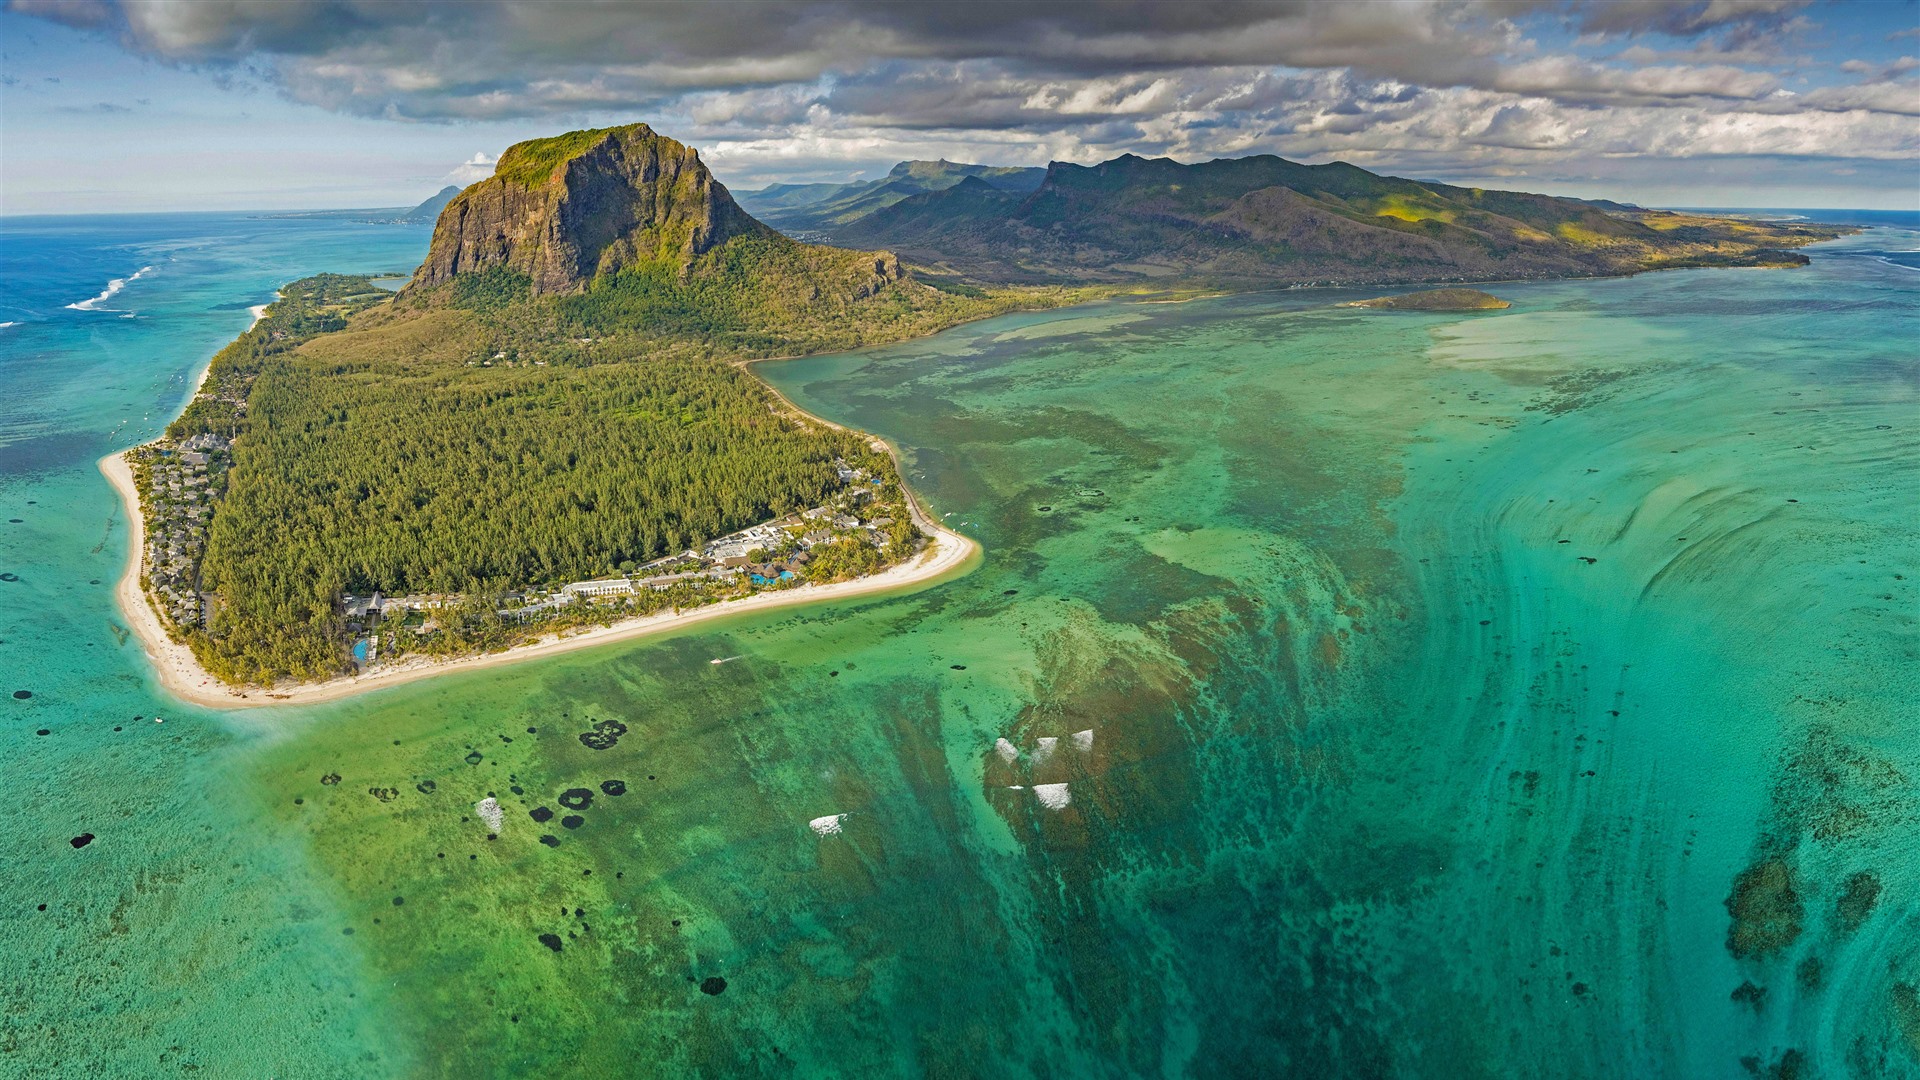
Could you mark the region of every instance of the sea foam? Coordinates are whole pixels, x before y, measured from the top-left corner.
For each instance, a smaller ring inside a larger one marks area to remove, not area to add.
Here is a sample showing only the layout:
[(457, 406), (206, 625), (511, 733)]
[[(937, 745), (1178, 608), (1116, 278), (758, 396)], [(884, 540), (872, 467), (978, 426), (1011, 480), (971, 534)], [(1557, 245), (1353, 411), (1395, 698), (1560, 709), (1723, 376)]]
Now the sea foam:
[(66, 305), (69, 310), (90, 311), (100, 310), (100, 305), (117, 294), (128, 284), (140, 278), (153, 270), (154, 266), (148, 265), (126, 278), (111, 279), (103, 291), (98, 295), (90, 299)]
[(996, 739), (995, 749), (1002, 760), (1009, 764), (1013, 763), (1018, 757), (1018, 749), (1007, 739), (1003, 737)]
[(1092, 728), (1071, 734), (1071, 739), (1075, 749), (1084, 752), (1091, 750), (1094, 742), (1094, 732)]
[(488, 796), (475, 804), (475, 810), (480, 819), (486, 824), (490, 832), (498, 833), (503, 825), (504, 814), (495, 797)]
[(847, 815), (841, 814), (832, 814), (809, 820), (809, 828), (818, 835), (823, 836), (836, 835), (842, 833), (842, 819)]

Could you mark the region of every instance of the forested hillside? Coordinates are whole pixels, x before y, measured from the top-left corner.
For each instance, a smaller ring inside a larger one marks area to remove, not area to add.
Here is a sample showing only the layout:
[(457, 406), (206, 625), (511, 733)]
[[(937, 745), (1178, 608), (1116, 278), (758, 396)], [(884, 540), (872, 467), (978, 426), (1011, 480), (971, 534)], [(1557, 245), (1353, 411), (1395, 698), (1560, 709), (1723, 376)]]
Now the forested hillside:
[[(200, 584), (215, 597), (207, 628), (185, 633), (206, 669), (235, 684), (330, 677), (350, 668), (342, 593), (458, 594), (485, 612), (507, 591), (566, 582), (664, 556), (770, 518), (824, 503), (845, 485), (834, 462), (849, 461), (897, 486), (890, 461), (863, 437), (813, 422), (789, 409), (736, 361), (898, 340), (999, 311), (1069, 302), (1083, 295), (1058, 288), (958, 295), (917, 284), (888, 254), (806, 246), (772, 232), (739, 211), (690, 150), (638, 127), (544, 139), (503, 154), (503, 174), (452, 199), (437, 226), (434, 251), (403, 297), (389, 301), (361, 279), (326, 275), (290, 285), (259, 326), (220, 354), (205, 392), (174, 427), (235, 436), (225, 494), (212, 515)], [(487, 201), (547, 215), (536, 229), (517, 217), (488, 218)], [(664, 183), (660, 161), (678, 170)]]
[(828, 233), (915, 195), (944, 190), (970, 178), (997, 191), (1024, 195), (1036, 189), (1047, 175), (1044, 168), (992, 166), (941, 161), (906, 161), (896, 164), (885, 177), (871, 181), (842, 184), (777, 184), (738, 196), (741, 204), (762, 221), (793, 234)]
[(1786, 250), (1836, 235), (1832, 230), (1778, 222), (1713, 218), (1517, 192), (1462, 187), (1381, 176), (1342, 162), (1309, 166), (1266, 155), (1190, 164), (1126, 155), (1091, 167), (1055, 162), (1032, 194), (1009, 192), (975, 178), (907, 198), (826, 230), (835, 243), (893, 249), (911, 264), (984, 282), (1142, 282), (1250, 286), (1382, 283), (1611, 275), (1678, 266), (1797, 265), (1805, 258)]

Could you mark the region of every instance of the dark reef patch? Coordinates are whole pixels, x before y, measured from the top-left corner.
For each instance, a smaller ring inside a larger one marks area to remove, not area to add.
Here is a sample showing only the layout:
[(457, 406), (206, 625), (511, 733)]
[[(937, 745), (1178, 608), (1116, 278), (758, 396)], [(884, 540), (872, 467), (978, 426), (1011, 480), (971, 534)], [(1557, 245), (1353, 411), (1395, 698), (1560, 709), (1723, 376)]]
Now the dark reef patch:
[(540, 843), (546, 846), (556, 848), (560, 845), (560, 841), (558, 837), (551, 834), (543, 834), (539, 839)]
[(1758, 986), (1749, 980), (1743, 982), (1731, 992), (1730, 999), (1734, 1002), (1747, 1005), (1757, 1012), (1763, 1008), (1767, 993), (1766, 988)]
[(610, 779), (602, 782), (600, 786), (603, 793), (608, 796), (615, 797), (624, 795), (626, 791), (626, 785), (624, 781), (616, 779)]
[(1824, 981), (1824, 964), (1818, 956), (1808, 956), (1796, 967), (1796, 978), (1800, 987), (1810, 991), (1819, 989)]
[(1894, 983), (1890, 993), (1895, 1023), (1909, 1051), (1916, 1057), (1920, 1057), (1920, 988), (1903, 981)]
[(594, 724), (590, 730), (579, 735), (580, 741), (591, 749), (600, 750), (610, 749), (617, 744), (619, 738), (627, 732), (626, 726), (615, 720), (604, 720)]
[(538, 806), (529, 811), (529, 815), (534, 821), (543, 823), (553, 818), (554, 814), (550, 808), (543, 806)]
[(1872, 872), (1862, 871), (1850, 875), (1844, 883), (1842, 893), (1836, 902), (1836, 908), (1842, 929), (1849, 933), (1856, 931), (1863, 925), (1873, 910), (1882, 888), (1881, 882)]
[(70, 842), (71, 846), (76, 849), (84, 848), (94, 841), (95, 835), (89, 832), (71, 838)]
[(562, 826), (568, 829), (576, 829), (584, 824), (584, 818), (578, 815), (567, 815), (561, 819)]
[(1777, 855), (1764, 858), (1739, 874), (1725, 903), (1732, 918), (1726, 946), (1734, 958), (1763, 957), (1789, 945), (1801, 934), (1804, 911), (1792, 868), (1783, 857)]
[(30, 690), (22, 689), (13, 691), (13, 697), (17, 700), (26, 700), (32, 698), (33, 694)]
[(563, 947), (562, 939), (558, 935), (551, 933), (541, 933), (538, 939), (542, 945), (557, 953), (561, 952)]
[(564, 807), (575, 810), (582, 810), (588, 808), (592, 801), (593, 794), (591, 790), (586, 788), (572, 788), (566, 790), (559, 796), (557, 801)]
[(700, 982), (700, 988), (703, 993), (712, 996), (718, 996), (726, 990), (728, 984), (724, 978), (717, 976), (711, 976)]

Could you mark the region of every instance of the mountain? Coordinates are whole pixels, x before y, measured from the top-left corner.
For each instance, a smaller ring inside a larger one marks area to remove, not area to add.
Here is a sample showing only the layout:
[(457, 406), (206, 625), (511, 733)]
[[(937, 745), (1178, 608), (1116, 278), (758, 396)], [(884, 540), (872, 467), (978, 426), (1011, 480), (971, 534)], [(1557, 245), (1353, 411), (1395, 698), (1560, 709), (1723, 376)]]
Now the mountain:
[(1045, 178), (1047, 170), (1035, 167), (1010, 167), (937, 161), (907, 161), (896, 164), (884, 179), (844, 184), (779, 184), (741, 195), (741, 204), (768, 223), (790, 233), (830, 232), (912, 196), (945, 190), (971, 177), (997, 190), (1024, 195), (1038, 188)]
[(1792, 264), (1805, 259), (1780, 250), (1831, 237), (1832, 231), (1649, 211), (1617, 204), (1413, 181), (1375, 174), (1343, 162), (1311, 167), (1268, 155), (1191, 164), (1126, 155), (1091, 167), (1053, 162), (1037, 190), (1023, 195), (970, 179), (906, 198), (827, 230), (835, 244), (888, 246), (916, 265), (987, 282), (1202, 282), (1226, 285), (1369, 283), (1600, 275), (1670, 266)]
[(689, 147), (654, 133), (646, 124), (585, 131), (515, 144), (502, 155), (494, 175), (464, 190), (447, 204), (437, 223), (427, 259), (416, 276), (414, 288), (429, 288), (451, 281), (456, 275), (500, 266), (528, 275), (535, 295), (577, 292), (594, 277), (661, 260), (682, 265), (734, 238), (772, 233), (740, 208)]
[(458, 186), (449, 185), (431, 197), (425, 200), (396, 220), (403, 223), (436, 222), (444, 207), (462, 191)]

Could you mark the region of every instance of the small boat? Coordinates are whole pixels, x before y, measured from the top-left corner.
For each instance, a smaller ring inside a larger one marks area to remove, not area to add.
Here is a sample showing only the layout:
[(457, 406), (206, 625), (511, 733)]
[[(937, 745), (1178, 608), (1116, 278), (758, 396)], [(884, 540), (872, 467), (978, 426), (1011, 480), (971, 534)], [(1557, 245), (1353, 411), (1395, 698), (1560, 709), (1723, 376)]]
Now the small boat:
[(720, 665), (742, 657), (737, 655), (723, 658), (715, 658), (708, 661), (712, 665)]
[(164, 723), (164, 718), (157, 716), (153, 719), (156, 724), (160, 724)]

